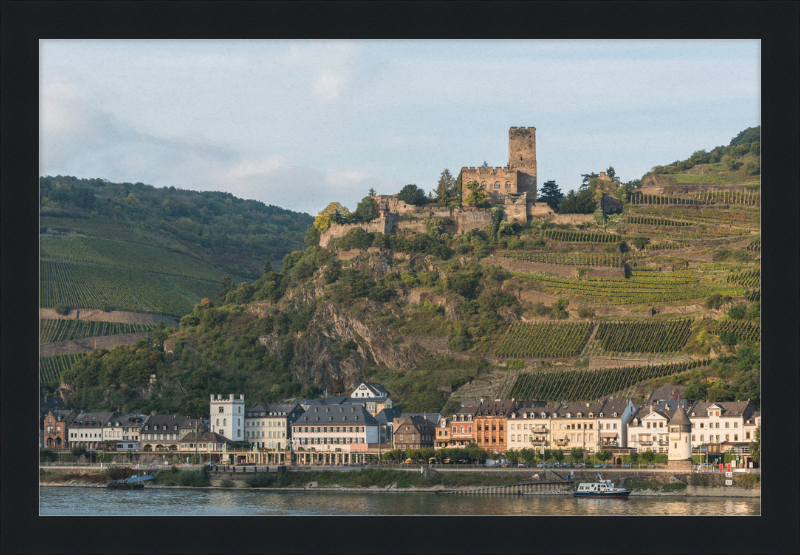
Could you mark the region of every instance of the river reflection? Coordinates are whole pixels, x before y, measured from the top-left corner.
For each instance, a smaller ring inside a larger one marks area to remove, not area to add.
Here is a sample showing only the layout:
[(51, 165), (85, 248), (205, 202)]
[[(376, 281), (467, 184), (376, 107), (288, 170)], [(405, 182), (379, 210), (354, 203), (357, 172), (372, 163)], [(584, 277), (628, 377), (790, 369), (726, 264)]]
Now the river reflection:
[(138, 491), (111, 490), (102, 488), (42, 487), (40, 491), (40, 515), (148, 515), (157, 514), (182, 515), (295, 515), (299, 516), (394, 515), (644, 515), (759, 515), (761, 502), (759, 498), (734, 498), (632, 497), (628, 499), (595, 499), (564, 496), (479, 496), (437, 495), (430, 493), (297, 492), (278, 492), (253, 490), (149, 489)]

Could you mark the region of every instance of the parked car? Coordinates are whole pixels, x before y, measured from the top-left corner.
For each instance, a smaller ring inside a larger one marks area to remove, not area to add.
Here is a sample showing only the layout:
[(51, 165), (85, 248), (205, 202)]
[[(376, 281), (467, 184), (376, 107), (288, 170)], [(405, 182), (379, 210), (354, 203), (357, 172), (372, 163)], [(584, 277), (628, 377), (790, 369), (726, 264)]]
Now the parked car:
[(217, 464), (213, 462), (207, 462), (205, 466), (210, 468), (215, 469), (217, 468)]
[(575, 466), (576, 470), (578, 468), (585, 468), (585, 465), (582, 463), (577, 463)]
[(564, 463), (564, 468), (571, 468), (572, 466), (573, 465), (569, 462), (565, 462), (567, 463)]
[(527, 468), (527, 464), (524, 462), (519, 462), (517, 466), (521, 468)]
[(631, 468), (631, 463), (628, 462), (623, 464), (623, 468)]
[(555, 464), (554, 462), (554, 467), (557, 468), (562, 468), (563, 466), (564, 465), (560, 462), (556, 462)]
[(443, 464), (450, 464), (451, 462), (452, 461), (448, 458), (447, 458), (443, 460)]
[(603, 467), (602, 463), (597, 463), (593, 466), (596, 468), (601, 468)]
[(393, 463), (396, 462), (392, 459), (387, 459), (386, 462), (389, 463)]
[(504, 468), (508, 468), (509, 466), (509, 465), (508, 461), (504, 461), (500, 463), (500, 466)]
[(612, 463), (605, 463), (605, 468), (611, 468), (613, 466)]
[(540, 462), (535, 466), (538, 468), (543, 468), (545, 467), (545, 463), (544, 462)]
[(546, 468), (554, 468), (554, 463), (547, 463), (546, 466)]
[(469, 460), (465, 459), (462, 459), (457, 462), (460, 464), (469, 464)]
[(412, 464), (413, 462), (411, 458), (407, 458), (404, 462), (406, 464)]

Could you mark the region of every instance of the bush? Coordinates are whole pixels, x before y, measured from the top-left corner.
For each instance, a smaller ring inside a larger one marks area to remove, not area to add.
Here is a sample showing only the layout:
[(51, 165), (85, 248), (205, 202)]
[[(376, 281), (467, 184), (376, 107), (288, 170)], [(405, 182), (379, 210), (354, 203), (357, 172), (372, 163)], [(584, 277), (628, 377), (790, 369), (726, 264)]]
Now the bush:
[(637, 237), (632, 240), (634, 247), (635, 245), (638, 250), (642, 250), (650, 241), (649, 238), (645, 237)]
[(62, 304), (58, 304), (55, 306), (55, 310), (58, 314), (63, 316), (68, 314), (71, 310), (69, 306)]
[(260, 472), (252, 475), (247, 478), (245, 482), (248, 487), (268, 487), (272, 486), (275, 480), (274, 476), (268, 473), (264, 472)]
[(42, 449), (40, 452), (40, 462), (51, 462), (56, 460), (57, 456), (52, 450), (48, 449)]
[(178, 476), (178, 482), (180, 486), (203, 487), (207, 487), (208, 482), (204, 472), (200, 471), (182, 470)]
[(79, 458), (80, 457), (86, 454), (86, 447), (81, 444), (73, 446), (70, 450), (70, 453), (74, 456)]
[(738, 304), (729, 308), (727, 315), (730, 319), (740, 320), (744, 318), (747, 309), (744, 304)]
[(705, 308), (710, 309), (719, 309), (723, 305), (731, 301), (731, 296), (723, 296), (720, 294), (715, 294), (708, 297), (705, 302)]
[(591, 309), (586, 307), (580, 307), (576, 310), (580, 318), (591, 318), (595, 316), (594, 310)]
[(228, 488), (233, 487), (234, 483), (231, 479), (226, 478), (221, 481), (220, 484), (221, 487)]

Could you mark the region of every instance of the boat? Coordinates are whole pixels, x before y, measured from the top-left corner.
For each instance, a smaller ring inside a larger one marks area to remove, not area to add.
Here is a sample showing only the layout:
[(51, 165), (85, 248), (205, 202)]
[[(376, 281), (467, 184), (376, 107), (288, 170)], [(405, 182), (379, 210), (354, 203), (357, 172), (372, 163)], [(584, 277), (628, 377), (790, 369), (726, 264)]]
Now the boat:
[(633, 490), (614, 487), (611, 480), (603, 480), (600, 475), (597, 475), (596, 482), (580, 483), (577, 490), (574, 493), (574, 497), (588, 497), (611, 498), (627, 498)]
[(154, 476), (145, 475), (141, 476), (135, 475), (123, 480), (115, 480), (108, 483), (106, 487), (113, 489), (143, 489), (147, 481), (154, 479)]

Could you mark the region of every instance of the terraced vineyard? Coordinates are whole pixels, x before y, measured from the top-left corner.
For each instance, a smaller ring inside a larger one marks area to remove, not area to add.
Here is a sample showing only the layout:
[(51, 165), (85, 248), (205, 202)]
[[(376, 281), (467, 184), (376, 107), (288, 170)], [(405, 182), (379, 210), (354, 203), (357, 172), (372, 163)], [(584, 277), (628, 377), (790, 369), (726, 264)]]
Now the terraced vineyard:
[(544, 237), (553, 241), (560, 242), (578, 242), (603, 243), (607, 244), (616, 242), (620, 240), (618, 235), (606, 233), (588, 232), (571, 231), (547, 229), (543, 233)]
[(676, 243), (650, 243), (644, 246), (646, 250), (656, 250), (673, 249), (682, 248), (683, 245)]
[(604, 266), (619, 267), (631, 257), (626, 254), (618, 253), (584, 253), (580, 252), (568, 253), (537, 252), (525, 251), (503, 251), (502, 256), (519, 261), (543, 263), (561, 265), (592, 266)]
[(740, 192), (727, 191), (725, 192), (698, 192), (696, 195), (697, 199), (707, 203), (726, 204), (733, 204), (747, 206), (760, 206), (760, 193)]
[(551, 324), (547, 323), (539, 324), (520, 323), (511, 325), (495, 352), (498, 357), (526, 358), (551, 357), (569, 357), (578, 355), (592, 330), (592, 324), (587, 322), (578, 324)]
[(631, 195), (630, 200), (630, 204), (637, 205), (697, 205), (706, 204), (708, 203), (695, 198), (686, 198), (674, 196), (665, 196), (637, 193)]
[(659, 365), (623, 367), (593, 370), (549, 371), (538, 371), (523, 373), (517, 379), (508, 396), (522, 400), (534, 399), (548, 401), (591, 401), (628, 388), (645, 380), (677, 374), (710, 363), (710, 358), (692, 361)]
[(86, 353), (78, 353), (76, 354), (68, 354), (40, 357), (40, 383), (48, 385), (59, 385), (62, 374), (74, 364), (78, 360), (86, 356)]
[(53, 307), (61, 303), (70, 307), (93, 308), (102, 309), (104, 305), (112, 309), (161, 314), (179, 318), (188, 313), (204, 297), (211, 297), (220, 289), (217, 283), (199, 280), (190, 280), (193, 285), (192, 289), (184, 288), (185, 278), (168, 278), (140, 271), (100, 265), (50, 261), (42, 260), (40, 264), (40, 307)]
[(549, 294), (577, 297), (586, 302), (611, 305), (652, 304), (704, 299), (715, 293), (734, 296), (744, 295), (744, 289), (734, 284), (725, 285), (699, 281), (698, 276), (690, 272), (684, 273), (639, 272), (634, 270), (630, 279), (618, 278), (596, 278), (583, 280), (551, 277), (537, 274), (521, 273), (511, 273), (533, 282), (536, 288)]
[(680, 350), (685, 344), (691, 332), (692, 319), (644, 322), (601, 322), (594, 339), (599, 341), (605, 351), (621, 352), (658, 353), (675, 352)]
[(725, 332), (733, 334), (740, 339), (757, 342), (759, 342), (761, 337), (760, 326), (759, 324), (745, 321), (724, 319), (717, 322), (715, 330), (717, 334)]
[(728, 283), (741, 285), (745, 287), (760, 287), (760, 269), (759, 268), (729, 275), (726, 281)]
[(760, 302), (760, 289), (755, 289), (747, 292), (745, 296), (746, 299), (752, 302)]
[(225, 276), (225, 272), (208, 264), (186, 255), (142, 244), (104, 238), (71, 236), (67, 237), (55, 236), (41, 236), (40, 241), (40, 256), (45, 259), (65, 260), (80, 262), (89, 262), (172, 276), (180, 276), (217, 282)]
[(40, 324), (40, 343), (50, 343), (74, 340), (95, 336), (116, 335), (151, 331), (158, 326), (151, 324), (132, 324), (95, 321), (86, 321), (67, 319), (41, 319)]
[[(750, 208), (730, 207), (726, 209), (710, 208), (691, 210), (676, 208), (670, 208), (668, 213), (672, 217), (701, 223), (716, 224), (720, 222), (731, 222), (758, 225), (760, 222), (760, 213), (758, 209)], [(642, 215), (664, 216), (664, 209), (649, 207), (637, 207), (632, 210), (632, 214), (629, 218)]]
[(690, 222), (671, 220), (663, 218), (658, 218), (635, 215), (632, 215), (627, 217), (627, 222), (631, 224), (638, 225), (661, 226), (674, 226), (679, 227), (692, 225)]
[(761, 239), (760, 237), (756, 239), (755, 239), (749, 243), (745, 250), (747, 250), (751, 252), (759, 252), (760, 254), (761, 248)]

